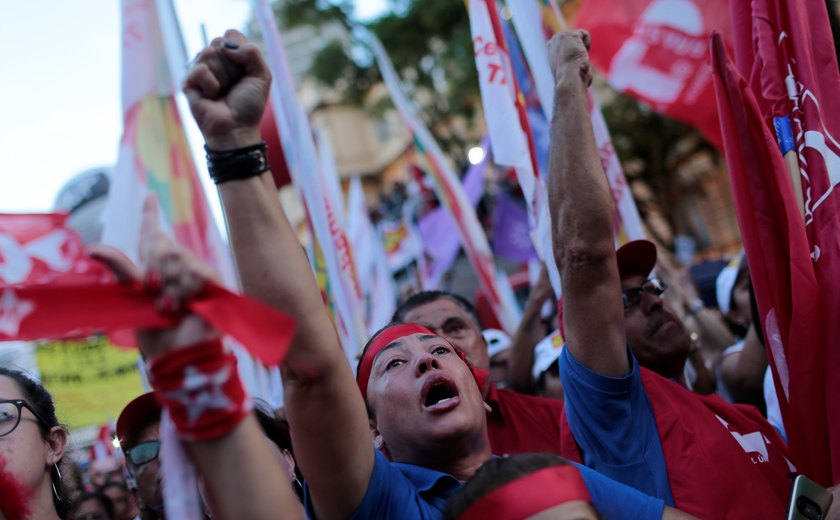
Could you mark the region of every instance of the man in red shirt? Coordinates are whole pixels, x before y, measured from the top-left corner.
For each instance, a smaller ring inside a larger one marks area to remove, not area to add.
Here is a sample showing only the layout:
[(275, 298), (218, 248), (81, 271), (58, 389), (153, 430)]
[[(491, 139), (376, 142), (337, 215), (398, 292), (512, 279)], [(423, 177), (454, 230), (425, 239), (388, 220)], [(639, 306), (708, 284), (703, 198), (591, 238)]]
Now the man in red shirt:
[[(563, 409), (562, 401), (531, 396), (499, 388), (488, 382), (484, 389), (484, 398), (493, 411), (488, 415), (487, 423), (492, 451), (497, 455), (502, 455), (535, 452), (549, 452), (559, 454), (561, 447), (560, 417)], [(476, 368), (487, 371), (490, 365), (486, 340), (482, 334), (477, 312), (470, 302), (458, 295), (441, 291), (428, 291), (414, 295), (401, 304), (395, 312), (392, 321), (421, 324), (445, 338), (466, 355), (468, 361)]]

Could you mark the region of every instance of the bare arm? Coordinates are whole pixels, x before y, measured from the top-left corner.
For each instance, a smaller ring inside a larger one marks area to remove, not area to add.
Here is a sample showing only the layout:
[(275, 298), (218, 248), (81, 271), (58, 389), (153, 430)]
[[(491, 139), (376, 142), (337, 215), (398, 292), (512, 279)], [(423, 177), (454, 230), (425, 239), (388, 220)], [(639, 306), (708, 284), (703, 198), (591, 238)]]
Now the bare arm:
[(743, 350), (724, 357), (721, 361), (721, 379), (735, 402), (759, 405), (763, 402), (763, 386), (764, 376), (768, 363), (766, 352), (758, 337), (754, 325), (751, 325), (746, 336)]
[(549, 45), (550, 59), (556, 82), (554, 115), (551, 124), (548, 191), (552, 219), (553, 249), (563, 285), (564, 323), (567, 345), (572, 355), (585, 366), (603, 375), (617, 377), (629, 372), (618, 271), (615, 257), (611, 216), (613, 205), (607, 181), (601, 166), (587, 108), (586, 88), (589, 82), (588, 34), (584, 31), (573, 31), (555, 35)]
[[(253, 415), (249, 415), (230, 431), (214, 439), (185, 441), (185, 446), (205, 483), (205, 488), (216, 518), (233, 520), (243, 518), (255, 519), (304, 518), (304, 512), (291, 487), (280, 463)], [(156, 202), (149, 198), (144, 207), (141, 250), (147, 273), (156, 273), (155, 278), (162, 281), (161, 287), (148, 287), (158, 291), (158, 309), (178, 315), (185, 300), (199, 294), (205, 282), (213, 279), (212, 271), (184, 249), (176, 247), (160, 230), (157, 224)], [(170, 329), (138, 331), (138, 339), (143, 354), (150, 362), (171, 351), (214, 338), (218, 334), (198, 316), (188, 315), (176, 326)], [(92, 249), (93, 256), (108, 264), (120, 280), (137, 282), (143, 279), (138, 271), (127, 258), (110, 248), (100, 246)]]
[(528, 394), (535, 394), (535, 382), (532, 375), (532, 369), (534, 362), (534, 347), (546, 336), (546, 330), (542, 323), (540, 312), (546, 301), (553, 296), (546, 269), (543, 266), (538, 280), (532, 289), (525, 307), (521, 321), (512, 339), (511, 348), (511, 356), (509, 362), (509, 380), (513, 389), (518, 392)]
[[(280, 205), (270, 173), (222, 184), (220, 191), (239, 273), (245, 292), (294, 317), (297, 321), (296, 334), (284, 366), (285, 403), (297, 459), (309, 485), (317, 517), (326, 519), (347, 517), (363, 499), (373, 467), (373, 450), (365, 406), (324, 305), (308, 261)], [(225, 40), (237, 44), (239, 48), (228, 48), (218, 38), (202, 54), (185, 82), (185, 90), (192, 110), (209, 148), (216, 150), (229, 150), (260, 142), (259, 123), (265, 104), (271, 76), (257, 48), (236, 31), (227, 31)]]

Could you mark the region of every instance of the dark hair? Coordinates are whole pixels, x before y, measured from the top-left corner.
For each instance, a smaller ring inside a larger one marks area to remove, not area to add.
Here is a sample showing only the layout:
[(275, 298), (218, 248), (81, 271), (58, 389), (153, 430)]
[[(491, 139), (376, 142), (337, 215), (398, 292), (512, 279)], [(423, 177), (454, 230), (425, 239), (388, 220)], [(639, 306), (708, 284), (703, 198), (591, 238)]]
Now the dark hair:
[(294, 472), (297, 482), (293, 483), (293, 488), (300, 501), (303, 502), (303, 489), (300, 483), (304, 480), (295, 459), (290, 433), (290, 429), (288, 421), (278, 416), (269, 404), (265, 401), (261, 399), (254, 399), (254, 411), (261, 428), (266, 437), (281, 450), (288, 450), (292, 457), (295, 461)]
[(80, 496), (73, 504), (71, 511), (74, 516), (77, 512), (78, 508), (85, 502), (91, 500), (98, 500), (100, 503), (106, 511), (109, 520), (114, 520), (114, 506), (112, 500), (106, 495), (100, 491), (96, 491), (94, 492), (87, 492)]
[(476, 326), (481, 330), (482, 324), (475, 306), (465, 298), (457, 294), (443, 291), (424, 291), (411, 296), (400, 304), (392, 317), (392, 322), (405, 322), (405, 316), (412, 310), (422, 305), (446, 298), (454, 302), (465, 311), (469, 314)]
[[(51, 395), (40, 382), (35, 380), (22, 371), (6, 367), (0, 365), (0, 376), (6, 376), (13, 380), (20, 389), (26, 402), (32, 407), (46, 424), (38, 423), (39, 429), (44, 440), (48, 439), (50, 432), (55, 426), (67, 430), (58, 420), (56, 416), (54, 403)], [(67, 489), (59, 473), (50, 468), (50, 477), (57, 494), (53, 493), (53, 502), (58, 516), (63, 519), (67, 517), (70, 502)], [(62, 466), (63, 458), (57, 462), (55, 467)]]
[(444, 520), (456, 520), (473, 505), (490, 492), (510, 482), (540, 470), (550, 467), (568, 465), (567, 461), (559, 456), (549, 453), (526, 453), (503, 458), (494, 458), (488, 461), (454, 494), (449, 498), (444, 515)]

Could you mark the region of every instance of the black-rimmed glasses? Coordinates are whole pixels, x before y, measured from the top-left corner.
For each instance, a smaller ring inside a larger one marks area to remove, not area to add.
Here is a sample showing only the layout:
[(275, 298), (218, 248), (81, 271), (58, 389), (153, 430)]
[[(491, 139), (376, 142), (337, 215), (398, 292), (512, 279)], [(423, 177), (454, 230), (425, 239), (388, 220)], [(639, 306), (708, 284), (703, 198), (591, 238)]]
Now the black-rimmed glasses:
[(126, 459), (136, 467), (146, 464), (157, 458), (160, 447), (160, 440), (150, 440), (138, 444), (126, 451)]
[(22, 408), (28, 409), (38, 421), (42, 423), (48, 430), (50, 426), (37, 411), (24, 400), (17, 400), (0, 400), (0, 438), (8, 435), (14, 431), (20, 422), (22, 413)]
[(625, 289), (622, 293), (624, 309), (627, 310), (640, 303), (643, 292), (656, 296), (661, 296), (667, 288), (667, 284), (657, 277), (653, 277), (643, 282), (639, 287)]

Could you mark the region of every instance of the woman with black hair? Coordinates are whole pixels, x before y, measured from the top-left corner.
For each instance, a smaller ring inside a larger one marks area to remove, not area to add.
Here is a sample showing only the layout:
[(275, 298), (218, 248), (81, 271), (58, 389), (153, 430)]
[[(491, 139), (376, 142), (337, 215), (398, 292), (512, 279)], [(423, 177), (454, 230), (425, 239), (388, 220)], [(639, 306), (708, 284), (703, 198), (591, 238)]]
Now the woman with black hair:
[(66, 518), (69, 500), (61, 476), (61, 467), (68, 436), (67, 432), (57, 419), (52, 398), (43, 386), (22, 372), (0, 366), (0, 487), (3, 491), (0, 495), (0, 513), (8, 520), (22, 519), (51, 520)]

